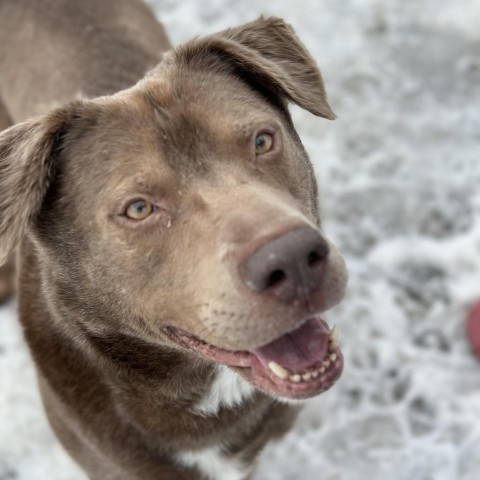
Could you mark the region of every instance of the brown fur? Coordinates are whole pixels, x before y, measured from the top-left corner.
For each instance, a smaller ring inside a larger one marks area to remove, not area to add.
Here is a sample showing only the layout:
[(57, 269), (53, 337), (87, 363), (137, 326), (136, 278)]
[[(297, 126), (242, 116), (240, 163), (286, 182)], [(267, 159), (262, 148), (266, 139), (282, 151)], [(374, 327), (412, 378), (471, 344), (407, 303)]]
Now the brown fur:
[[(2, 262), (0, 262), (0, 304), (7, 300), (14, 292), (14, 255), (12, 254), (8, 260), (5, 265), (1, 265)], [(11, 120), (2, 102), (0, 100), (0, 132), (8, 127), (12, 124)]]
[[(143, 4), (135, 0), (69, 2), (65, 0), (0, 2), (0, 96), (14, 122), (24, 121), (0, 133), (0, 263), (21, 243), (19, 270), (20, 316), (36, 367), (47, 416), (60, 441), (93, 480), (201, 479), (200, 472), (177, 464), (176, 452), (221, 445), (225, 455), (250, 465), (266, 442), (288, 431), (297, 410), (259, 391), (236, 408), (221, 408), (215, 416), (196, 415), (195, 407), (215, 379), (215, 364), (171, 342), (161, 328), (176, 325), (218, 346), (235, 350), (250, 349), (264, 344), (295, 327), (307, 306), (279, 304), (271, 299), (258, 300), (238, 282), (237, 265), (244, 252), (270, 236), (302, 225), (319, 226), (317, 189), (311, 166), (292, 124), (286, 105), (290, 100), (317, 115), (332, 119), (319, 70), (290, 27), (278, 19), (264, 19), (191, 42), (165, 54), (158, 66), (132, 88), (106, 96), (131, 85), (159, 61), (160, 52), (169, 49), (164, 33)], [(145, 226), (127, 226), (121, 212), (124, 201), (145, 194), (161, 206), (155, 222)], [(278, 130), (283, 150), (260, 164), (250, 153), (252, 134), (267, 125)], [(322, 285), (322, 310), (338, 302), (343, 294), (345, 277), (340, 260), (332, 254)], [(29, 120), (24, 120), (56, 103), (64, 106)], [(38, 52), (45, 46), (49, 54), (32, 54), (28, 45), (33, 41)], [(83, 34), (85, 25), (91, 25), (92, 36)], [(25, 36), (18, 22), (29, 25)], [(81, 94), (85, 99), (67, 104)], [(249, 373), (237, 369), (247, 380)]]

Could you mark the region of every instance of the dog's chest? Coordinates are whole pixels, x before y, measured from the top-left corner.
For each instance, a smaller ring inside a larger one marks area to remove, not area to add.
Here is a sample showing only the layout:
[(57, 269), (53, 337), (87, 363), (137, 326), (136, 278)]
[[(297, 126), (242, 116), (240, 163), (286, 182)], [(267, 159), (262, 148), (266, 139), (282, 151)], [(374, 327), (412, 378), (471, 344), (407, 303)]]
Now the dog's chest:
[(193, 467), (200, 471), (204, 476), (210, 480), (244, 480), (251, 471), (251, 465), (247, 465), (235, 458), (226, 456), (222, 451), (221, 448), (216, 446), (195, 451), (183, 452), (177, 455), (177, 461), (182, 465), (189, 467)]
[(216, 415), (221, 408), (233, 408), (252, 397), (256, 389), (245, 381), (237, 374), (223, 365), (216, 366), (216, 376), (209, 389), (200, 402), (195, 405), (194, 409), (194, 413), (204, 416)]
[[(216, 416), (221, 408), (233, 408), (238, 407), (244, 402), (252, 397), (255, 392), (255, 388), (245, 381), (233, 371), (223, 366), (217, 366), (216, 376), (209, 389), (201, 400), (194, 406), (193, 413), (202, 417)], [(223, 444), (219, 444), (196, 450), (177, 452), (176, 461), (182, 465), (195, 468), (208, 478), (212, 480), (244, 480), (251, 471), (251, 465), (246, 464), (236, 457), (225, 454), (222, 450)]]

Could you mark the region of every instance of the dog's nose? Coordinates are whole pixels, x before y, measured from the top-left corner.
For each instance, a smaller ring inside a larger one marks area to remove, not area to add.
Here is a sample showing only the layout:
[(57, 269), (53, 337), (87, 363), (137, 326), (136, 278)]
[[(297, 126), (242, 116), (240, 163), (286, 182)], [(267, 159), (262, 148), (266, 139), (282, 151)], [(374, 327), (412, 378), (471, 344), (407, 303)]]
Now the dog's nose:
[(250, 290), (274, 296), (283, 303), (291, 303), (308, 297), (318, 286), (322, 278), (325, 262), (329, 252), (329, 247), (327, 243), (318, 231), (309, 227), (302, 227), (291, 231), (276, 238), (261, 246), (241, 263), (239, 267), (240, 276)]

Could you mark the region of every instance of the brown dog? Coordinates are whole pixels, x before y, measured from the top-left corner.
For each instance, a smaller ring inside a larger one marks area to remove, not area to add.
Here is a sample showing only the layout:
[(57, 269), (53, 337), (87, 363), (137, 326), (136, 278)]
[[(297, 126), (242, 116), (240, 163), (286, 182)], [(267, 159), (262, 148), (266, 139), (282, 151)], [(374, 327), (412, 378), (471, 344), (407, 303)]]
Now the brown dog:
[(35, 363), (48, 419), (61, 442), (93, 480), (210, 478), (226, 480), (248, 478), (256, 455), (268, 440), (284, 433), (292, 423), (297, 409), (277, 399), (311, 397), (329, 388), (339, 377), (344, 363), (335, 338), (318, 314), (342, 300), (347, 276), (340, 256), (320, 233), (316, 185), (310, 162), (294, 129), (286, 105), (289, 100), (317, 115), (332, 119), (319, 70), (290, 27), (277, 18), (263, 19), (170, 49), (161, 27), (139, 0), (20, 0), (0, 2), (0, 108), (16, 125), (0, 133), (0, 263), (20, 244), (19, 279), (20, 316)]

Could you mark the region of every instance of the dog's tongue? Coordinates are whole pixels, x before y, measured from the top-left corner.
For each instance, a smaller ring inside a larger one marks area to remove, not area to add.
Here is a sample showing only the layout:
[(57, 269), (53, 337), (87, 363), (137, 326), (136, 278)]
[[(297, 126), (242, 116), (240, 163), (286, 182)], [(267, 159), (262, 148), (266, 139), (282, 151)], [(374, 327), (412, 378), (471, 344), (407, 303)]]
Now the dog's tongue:
[(287, 334), (268, 344), (253, 351), (256, 356), (264, 366), (268, 366), (269, 362), (273, 361), (294, 372), (299, 372), (307, 368), (324, 359), (328, 351), (330, 330), (327, 324), (322, 320), (317, 318), (309, 320), (296, 330)]

